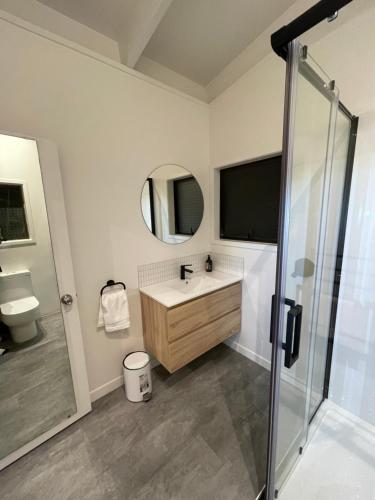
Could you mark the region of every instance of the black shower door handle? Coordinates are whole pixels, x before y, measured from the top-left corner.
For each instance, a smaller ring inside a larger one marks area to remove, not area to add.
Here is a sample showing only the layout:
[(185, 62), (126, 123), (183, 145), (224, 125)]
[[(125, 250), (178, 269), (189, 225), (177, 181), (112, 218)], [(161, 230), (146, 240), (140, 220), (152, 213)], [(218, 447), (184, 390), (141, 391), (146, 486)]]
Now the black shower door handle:
[(300, 343), (302, 320), (302, 315), (303, 309), (302, 305), (296, 305), (294, 301), (289, 301), (289, 299), (286, 299), (286, 305), (291, 306), (287, 316), (286, 339), (282, 346), (285, 352), (284, 366), (290, 369), (299, 358)]
[[(302, 315), (303, 309), (302, 305), (296, 304), (294, 300), (285, 298), (285, 304), (290, 307), (287, 317), (286, 336), (286, 341), (282, 343), (282, 347), (285, 352), (284, 366), (289, 369), (292, 367), (299, 357), (300, 344), (302, 320)], [(270, 338), (270, 342), (272, 343), (273, 334), (272, 333), (275, 304), (275, 294), (272, 297), (271, 319)]]

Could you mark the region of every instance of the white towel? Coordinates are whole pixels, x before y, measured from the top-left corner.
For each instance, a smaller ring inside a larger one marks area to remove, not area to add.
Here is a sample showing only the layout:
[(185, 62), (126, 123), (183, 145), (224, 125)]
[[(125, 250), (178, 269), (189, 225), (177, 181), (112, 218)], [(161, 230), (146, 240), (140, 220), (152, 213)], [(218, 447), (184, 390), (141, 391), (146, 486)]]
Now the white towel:
[(130, 322), (127, 293), (125, 289), (114, 286), (104, 290), (100, 298), (98, 326), (99, 327), (104, 325), (105, 331), (109, 333), (124, 329), (129, 328)]

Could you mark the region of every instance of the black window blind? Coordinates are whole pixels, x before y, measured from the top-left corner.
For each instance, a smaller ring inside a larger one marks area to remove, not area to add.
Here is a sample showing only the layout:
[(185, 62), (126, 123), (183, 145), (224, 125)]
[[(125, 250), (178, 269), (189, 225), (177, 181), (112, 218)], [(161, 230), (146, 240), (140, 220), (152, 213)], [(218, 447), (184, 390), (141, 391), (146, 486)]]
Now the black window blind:
[(280, 188), (281, 162), (281, 155), (251, 162), (237, 166), (221, 169), (220, 174), (220, 238), (225, 239), (271, 243), (277, 243), (278, 219)]

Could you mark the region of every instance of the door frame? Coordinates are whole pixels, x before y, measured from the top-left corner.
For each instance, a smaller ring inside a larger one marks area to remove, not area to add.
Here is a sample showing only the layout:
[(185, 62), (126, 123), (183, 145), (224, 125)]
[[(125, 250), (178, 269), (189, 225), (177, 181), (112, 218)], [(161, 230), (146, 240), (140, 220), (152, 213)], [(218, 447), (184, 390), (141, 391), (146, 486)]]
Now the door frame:
[(91, 411), (91, 404), (81, 328), (71, 253), (63, 190), (59, 163), (58, 150), (56, 144), (46, 139), (29, 136), (24, 134), (0, 130), (0, 134), (36, 141), (48, 220), (59, 295), (70, 294), (74, 300), (71, 306), (62, 305), (61, 309), (64, 321), (66, 339), (77, 411), (54, 427), (0, 460), (0, 471)]

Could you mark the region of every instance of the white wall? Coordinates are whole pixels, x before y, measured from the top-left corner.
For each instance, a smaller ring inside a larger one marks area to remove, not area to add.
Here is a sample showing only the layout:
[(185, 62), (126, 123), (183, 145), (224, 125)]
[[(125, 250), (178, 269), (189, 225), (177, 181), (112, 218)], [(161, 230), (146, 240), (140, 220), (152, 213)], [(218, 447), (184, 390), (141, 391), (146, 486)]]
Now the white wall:
[(31, 211), (30, 215), (33, 231), (33, 243), (26, 246), (10, 247), (0, 246), (0, 261), (3, 272), (10, 272), (25, 269), (30, 269), (34, 292), (40, 304), (41, 315), (47, 315), (59, 311), (60, 305), (50, 239), (47, 216), (45, 205), (43, 188), (36, 142), (16, 137), (5, 136), (0, 134), (0, 181), (20, 181), (26, 185)]
[[(142, 335), (139, 298), (137, 290), (137, 265), (204, 251), (208, 248), (208, 214), (206, 210), (200, 231), (187, 244), (174, 246), (161, 243), (150, 233), (143, 220), (140, 208), (140, 199), (143, 183), (151, 171), (159, 165), (176, 163), (187, 168), (196, 176), (206, 196), (208, 187), (208, 109), (206, 105), (146, 80), (136, 72), (105, 64), (1, 20), (0, 25), (0, 63), (2, 78), (0, 129), (20, 132), (33, 136), (44, 137), (56, 142), (59, 148), (62, 175), (66, 204), (90, 387), (96, 397), (121, 382), (121, 362), (127, 352), (142, 347)], [(96, 328), (100, 287), (110, 278), (126, 281), (130, 302), (131, 326), (128, 332), (108, 335)]]
[[(214, 168), (279, 152), (281, 148), (282, 135), (284, 63), (275, 56), (271, 54), (260, 62), (211, 103), (210, 112), (210, 153), (211, 175), (211, 201), (214, 202)], [(213, 251), (228, 253), (244, 257), (244, 268), (245, 276), (243, 289), (242, 326), (241, 333), (235, 337), (233, 345), (246, 355), (266, 366), (270, 359), (271, 349), (269, 342), (269, 332), (271, 299), (274, 289), (276, 262), (276, 246), (251, 243), (233, 243), (218, 240), (212, 223)], [(212, 202), (212, 212), (214, 212), (214, 207)]]

